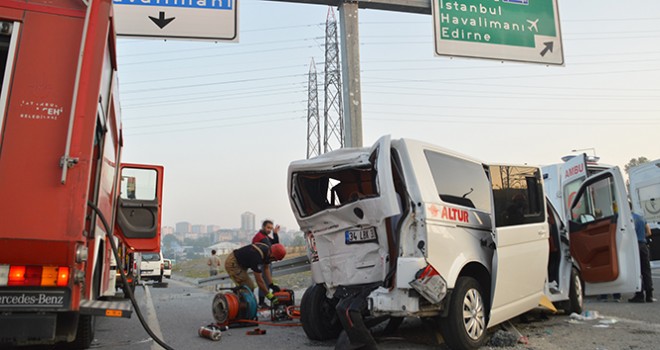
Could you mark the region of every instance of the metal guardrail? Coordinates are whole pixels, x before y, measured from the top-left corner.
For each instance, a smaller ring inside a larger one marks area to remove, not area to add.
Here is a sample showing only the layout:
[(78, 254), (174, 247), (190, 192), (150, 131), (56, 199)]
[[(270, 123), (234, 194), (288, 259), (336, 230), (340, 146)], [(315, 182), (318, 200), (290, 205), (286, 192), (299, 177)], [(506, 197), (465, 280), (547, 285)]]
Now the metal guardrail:
[[(282, 261), (276, 262), (272, 264), (272, 276), (275, 277), (287, 275), (302, 272), (308, 271), (312, 268), (306, 255), (297, 258), (287, 259)], [(222, 284), (231, 282), (229, 275), (225, 274), (215, 276), (206, 278), (198, 279), (197, 282), (199, 286), (206, 286)]]

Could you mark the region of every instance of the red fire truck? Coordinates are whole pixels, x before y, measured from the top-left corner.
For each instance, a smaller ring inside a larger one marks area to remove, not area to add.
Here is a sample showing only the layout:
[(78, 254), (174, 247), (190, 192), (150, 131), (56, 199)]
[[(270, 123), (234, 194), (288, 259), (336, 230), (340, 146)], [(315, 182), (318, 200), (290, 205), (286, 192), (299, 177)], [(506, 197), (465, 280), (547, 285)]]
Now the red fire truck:
[[(0, 348), (9, 345), (68, 343), (75, 348), (88, 348), (93, 338), (95, 316), (126, 317), (132, 313), (127, 301), (114, 300), (116, 270), (129, 262), (132, 252), (160, 250), (160, 222), (163, 167), (120, 163), (123, 141), (116, 76), (116, 44), (111, 0), (1, 0), (0, 5), (0, 205)], [(111, 243), (119, 245), (119, 259), (112, 258)]]

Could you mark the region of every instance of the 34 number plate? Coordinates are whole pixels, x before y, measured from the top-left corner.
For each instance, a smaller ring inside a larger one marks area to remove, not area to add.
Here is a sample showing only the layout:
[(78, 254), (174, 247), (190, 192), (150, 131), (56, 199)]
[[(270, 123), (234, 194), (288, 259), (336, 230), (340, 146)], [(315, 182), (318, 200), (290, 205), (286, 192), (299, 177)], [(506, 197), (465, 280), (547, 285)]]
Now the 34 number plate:
[(345, 244), (356, 244), (361, 243), (376, 242), (378, 241), (376, 231), (374, 227), (367, 228), (358, 230), (351, 230), (345, 231)]

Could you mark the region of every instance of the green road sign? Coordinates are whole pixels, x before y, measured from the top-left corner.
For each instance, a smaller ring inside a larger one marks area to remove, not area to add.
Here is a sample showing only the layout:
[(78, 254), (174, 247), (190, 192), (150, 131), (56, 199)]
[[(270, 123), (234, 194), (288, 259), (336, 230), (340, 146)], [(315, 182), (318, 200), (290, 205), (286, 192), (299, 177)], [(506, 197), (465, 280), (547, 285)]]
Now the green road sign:
[(557, 0), (432, 0), (432, 4), (434, 23), (435, 51), (437, 55), (473, 57), (563, 65), (563, 52), (558, 13)]

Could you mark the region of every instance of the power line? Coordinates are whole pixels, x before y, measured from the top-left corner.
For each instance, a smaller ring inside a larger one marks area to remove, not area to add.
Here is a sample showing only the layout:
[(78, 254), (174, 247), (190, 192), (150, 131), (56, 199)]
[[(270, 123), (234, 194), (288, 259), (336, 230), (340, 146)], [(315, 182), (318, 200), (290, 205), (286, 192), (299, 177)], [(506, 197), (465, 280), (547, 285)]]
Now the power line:
[[(528, 94), (513, 92), (507, 93), (509, 94), (480, 96), (470, 95), (443, 94), (442, 97), (454, 97), (477, 98), (500, 99), (513, 99), (520, 100), (521, 96), (527, 99), (554, 100), (579, 101), (584, 100), (604, 100), (629, 101), (648, 100), (655, 101), (660, 99), (660, 96), (634, 97), (590, 96), (586, 95), (575, 97), (569, 95), (557, 96), (550, 96), (542, 94)], [(372, 91), (366, 90), (365, 92), (369, 94), (392, 95), (425, 96), (431, 96), (438, 97), (438, 94), (420, 93), (419, 92), (411, 93), (378, 91)], [(488, 92), (476, 92), (474, 93), (489, 94)], [(444, 91), (452, 92), (451, 89), (445, 89)]]
[(394, 79), (385, 83), (417, 82), (449, 82), (469, 80), (504, 80), (508, 79), (552, 77), (583, 76), (630, 73), (641, 73), (656, 72), (660, 71), (660, 68), (656, 69), (625, 70), (613, 71), (588, 72), (580, 73), (554, 74), (549, 75), (545, 74), (527, 75), (487, 77), (478, 76), (480, 77), (458, 78), (426, 79)]
[[(294, 104), (303, 102), (305, 101), (293, 101), (287, 102), (268, 104), (256, 105), (251, 105), (239, 107), (218, 109), (209, 110), (201, 111), (192, 111), (186, 112), (190, 114), (213, 113), (218, 113), (230, 111), (242, 110), (258, 108), (271, 107)], [(131, 118), (131, 120), (158, 119), (159, 119), (165, 116), (176, 115), (182, 115), (182, 113), (178, 113), (176, 114), (151, 116), (145, 117), (135, 118)]]
[[(174, 77), (146, 80), (123, 82), (122, 86), (146, 83), (171, 81), (218, 76), (230, 75), (266, 71), (284, 70), (305, 67), (307, 66), (303, 64), (292, 65), (240, 70), (236, 71), (230, 71), (218, 73), (211, 73), (178, 77)], [(450, 67), (442, 67), (438, 66), (434, 67), (396, 68), (396, 71), (414, 71), (437, 70), (459, 70), (482, 69), (516, 69), (529, 68), (529, 66), (523, 65), (508, 65), (504, 66), (500, 65), (494, 66), (493, 65), (487, 66)], [(652, 62), (657, 63), (659, 59), (641, 59), (637, 60), (622, 60), (610, 61), (588, 62), (581, 62), (571, 63), (571, 66), (580, 65), (620, 64), (623, 63), (639, 63)], [(400, 62), (404, 63), (415, 62), (426, 62), (430, 63), (435, 62), (439, 64), (443, 61), (435, 60), (383, 60), (382, 62)], [(392, 71), (392, 67), (380, 69), (366, 69), (360, 71), (367, 72)], [(362, 63), (369, 63), (370, 61), (366, 61)], [(371, 61), (373, 63), (378, 61)]]
[[(397, 118), (391, 119), (393, 121), (402, 121), (415, 120), (435, 122), (441, 121), (440, 119), (452, 118), (469, 119), (479, 120), (483, 119), (494, 120), (507, 120), (518, 121), (522, 120), (539, 121), (563, 121), (561, 122), (580, 120), (587, 121), (591, 123), (596, 123), (601, 121), (616, 122), (625, 122), (629, 121), (640, 122), (660, 122), (657, 118), (650, 119), (642, 118), (623, 118), (615, 116), (596, 116), (592, 118), (582, 117), (577, 118), (573, 116), (568, 116), (564, 117), (560, 116), (542, 117), (535, 116), (531, 117), (527, 115), (523, 116), (513, 116), (509, 115), (505, 116), (490, 115), (475, 115), (453, 114), (421, 113), (415, 113), (415, 117), (424, 116), (432, 117), (436, 119)], [(369, 114), (388, 115), (396, 115), (401, 116), (401, 113), (390, 111), (375, 111), (371, 110)]]
[[(451, 83), (456, 85), (479, 86), (497, 87), (512, 88), (536, 89), (549, 90), (583, 90), (606, 91), (614, 91), (637, 92), (656, 92), (660, 91), (660, 89), (622, 88), (613, 88), (591, 87), (560, 86), (550, 87), (552, 86), (535, 86), (531, 85), (509, 84), (478, 83), (460, 82), (453, 82)], [(387, 88), (396, 88), (391, 86), (387, 86)], [(367, 83), (368, 85), (372, 83)]]
[(284, 75), (267, 77), (255, 78), (242, 79), (236, 80), (215, 82), (185, 85), (164, 87), (157, 87), (141, 89), (124, 91), (123, 93), (131, 93), (146, 92), (179, 89), (219, 85), (240, 83), (270, 80), (304, 76), (305, 74), (293, 74), (291, 75)]
[(299, 117), (295, 118), (286, 118), (278, 119), (267, 121), (262, 121), (245, 123), (241, 123), (222, 125), (216, 126), (200, 127), (183, 129), (169, 130), (152, 132), (134, 133), (127, 132), (127, 136), (148, 135), (160, 134), (173, 133), (178, 133), (190, 131), (203, 130), (222, 128), (227, 128), (231, 127), (252, 125), (259, 124), (268, 124), (281, 122), (285, 121), (300, 120), (302, 118)]
[(262, 68), (254, 69), (249, 69), (236, 71), (232, 71), (217, 73), (213, 73), (196, 75), (192, 75), (180, 77), (175, 77), (145, 80), (126, 82), (122, 83), (123, 86), (128, 85), (168, 81), (188, 79), (203, 78), (217, 76), (240, 74), (257, 72), (266, 71), (281, 70), (295, 68), (302, 68), (307, 66), (306, 65), (299, 65), (294, 65), (271, 67)]
[[(371, 120), (381, 122), (401, 122), (410, 123), (408, 122), (422, 123), (465, 124), (472, 125), (476, 124), (481, 125), (485, 124), (496, 125), (506, 124), (525, 125), (559, 125), (564, 126), (567, 121), (552, 122), (554, 121), (541, 121), (537, 122), (528, 120), (517, 120), (515, 121), (499, 120), (495, 118), (484, 118), (484, 120), (475, 121), (457, 120), (446, 120), (448, 119), (438, 120), (412, 119), (405, 118), (407, 119), (394, 118), (390, 119), (386, 118), (364, 118), (367, 120)], [(594, 126), (605, 125), (609, 126), (614, 125), (660, 125), (660, 122), (656, 121), (642, 122), (637, 123), (633, 122), (629, 122), (625, 120), (616, 122), (610, 122), (602, 123), (604, 122), (585, 121), (577, 119), (570, 122), (574, 125), (577, 124)]]
[(229, 95), (210, 96), (197, 98), (192, 98), (173, 100), (163, 101), (159, 101), (151, 103), (130, 105), (123, 107), (129, 109), (136, 109), (150, 107), (157, 107), (171, 105), (186, 104), (203, 102), (222, 101), (226, 101), (222, 98), (232, 97), (231, 100), (232, 102), (237, 100), (248, 99), (254, 99), (255, 95), (258, 97), (285, 95), (292, 94), (298, 92), (304, 92), (301, 90), (297, 91), (291, 91), (277, 92), (265, 94), (259, 94), (240, 95), (240, 93), (238, 97), (227, 96)]
[(496, 107), (488, 106), (484, 107), (474, 106), (439, 105), (391, 103), (379, 103), (378, 106), (404, 107), (407, 108), (436, 108), (459, 109), (468, 109), (492, 111), (492, 110), (513, 111), (553, 112), (564, 112), (587, 113), (624, 113), (627, 115), (634, 113), (660, 113), (660, 109), (635, 109), (637, 110), (629, 109), (596, 109), (592, 108), (583, 110), (542, 107), (534, 108), (506, 107)]
[[(211, 95), (206, 97), (219, 96), (217, 97), (230, 96), (241, 96), (249, 94), (270, 93), (268, 92), (282, 91), (283, 88), (287, 88), (299, 86), (302, 90), (303, 83), (299, 82), (294, 83), (290, 82), (289, 83), (265, 85), (259, 86), (263, 89), (256, 89), (252, 87), (242, 88), (235, 88), (224, 90), (217, 90), (209, 91), (180, 94), (160, 95), (149, 98), (150, 102), (153, 99), (165, 99), (168, 101), (174, 97), (198, 96)], [(141, 101), (145, 100), (145, 97), (135, 96), (121, 97), (122, 103), (129, 101)]]
[(270, 115), (283, 114), (288, 114), (301, 113), (301, 110), (295, 110), (293, 111), (270, 113), (266, 116), (262, 113), (258, 114), (238, 116), (222, 118), (218, 118), (198, 120), (189, 120), (177, 122), (166, 123), (150, 124), (130, 127), (133, 129), (148, 128), (159, 127), (163, 127), (180, 125), (184, 125), (206, 123), (212, 123), (221, 122), (229, 120), (244, 119), (250, 119), (257, 118), (270, 117)]
[[(158, 55), (158, 56), (168, 54), (181, 53), (185, 53), (201, 51), (209, 51), (221, 49), (225, 49), (227, 50), (231, 49), (231, 46), (226, 46), (221, 46), (208, 47), (196, 48), (181, 48), (176, 50), (160, 51), (146, 52), (131, 54), (122, 54), (118, 55), (121, 60), (128, 57), (136, 57)], [(275, 41), (268, 41), (253, 43), (240, 43), (239, 46), (233, 46), (236, 47), (241, 47), (260, 46), (287, 43), (306, 41), (319, 40), (323, 37), (307, 37), (305, 38), (295, 39), (291, 39)]]
[(303, 49), (318, 48), (318, 46), (312, 45), (305, 45), (301, 46), (297, 46), (280, 48), (275, 49), (261, 50), (238, 52), (232, 52), (219, 54), (198, 56), (185, 57), (164, 59), (160, 59), (144, 61), (135, 62), (121, 63), (122, 66), (130, 65), (149, 64), (165, 62), (171, 62), (185, 60), (204, 59), (208, 58), (221, 56), (222, 57), (238, 55), (266, 53), (267, 52), (291, 51), (294, 50)]

